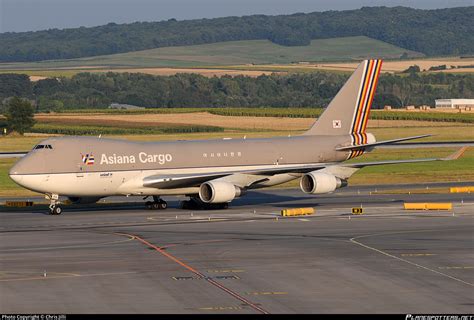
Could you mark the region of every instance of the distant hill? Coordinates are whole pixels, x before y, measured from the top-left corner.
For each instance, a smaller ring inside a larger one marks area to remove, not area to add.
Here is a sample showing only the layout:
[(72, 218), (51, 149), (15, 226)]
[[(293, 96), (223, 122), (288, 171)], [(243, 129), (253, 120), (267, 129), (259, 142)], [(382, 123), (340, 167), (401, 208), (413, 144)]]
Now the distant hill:
[(173, 19), (159, 22), (140, 22), (120, 25), (112, 23), (103, 26), (88, 28), (84, 27), (60, 30), (54, 29), (44, 31), (0, 34), (0, 62), (17, 62), (87, 57), (164, 47), (202, 44), (228, 41), (251, 40), (268, 40), (284, 46), (309, 46), (312, 39), (319, 39), (354, 36), (364, 36), (383, 41), (402, 48), (430, 55), (474, 54), (474, 25), (471, 20), (474, 15), (474, 5), (472, 7), (424, 10), (401, 7), (367, 7), (357, 10), (317, 12), (314, 13), (272, 16), (260, 15), (179, 21)]
[(125, 53), (73, 59), (69, 59), (38, 62), (4, 63), (0, 65), (0, 70), (5, 69), (12, 70), (65, 68), (92, 67), (99, 69), (108, 68), (136, 68), (159, 67), (200, 67), (253, 64), (287, 64), (295, 62), (310, 62), (359, 60), (371, 57), (387, 59), (396, 59), (403, 55), (410, 58), (423, 57), (423, 54), (404, 49), (381, 41), (368, 38), (364, 36), (350, 37), (312, 40), (309, 46), (290, 47), (278, 45), (267, 40), (231, 41), (199, 45), (159, 48)]

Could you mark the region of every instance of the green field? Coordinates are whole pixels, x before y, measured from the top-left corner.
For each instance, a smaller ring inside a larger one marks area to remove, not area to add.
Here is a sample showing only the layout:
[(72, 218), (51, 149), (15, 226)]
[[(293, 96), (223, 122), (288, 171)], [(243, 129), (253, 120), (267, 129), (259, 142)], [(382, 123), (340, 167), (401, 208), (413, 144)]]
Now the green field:
[(223, 132), (224, 128), (214, 126), (192, 125), (166, 125), (161, 124), (157, 126), (143, 126), (139, 127), (129, 126), (115, 126), (108, 124), (104, 124), (100, 126), (87, 124), (88, 123), (76, 124), (72, 124), (44, 123), (36, 123), (33, 127), (31, 131), (35, 133), (70, 135), (138, 135), (161, 134), (184, 133), (207, 132)]
[[(285, 64), (297, 62), (346, 61), (371, 57), (390, 59), (398, 58), (406, 51), (410, 57), (422, 57), (422, 54), (401, 48), (381, 41), (362, 36), (313, 40), (309, 46), (291, 47), (277, 45), (267, 40), (234, 41), (200, 45), (160, 48), (133, 52), (76, 59), (59, 60), (25, 63), (0, 63), (0, 70), (24, 70), (68, 68), (81, 67), (110, 68), (181, 67), (187, 68), (250, 64)], [(70, 75), (76, 71), (56, 70)]]
[[(323, 108), (211, 108), (204, 110), (212, 114), (228, 116), (241, 116), (264, 117), (279, 117), (302, 118), (315, 118), (320, 116), (324, 110)], [(389, 120), (412, 120), (421, 121), (444, 122), (474, 123), (474, 113), (450, 113), (428, 112), (381, 111), (372, 111), (370, 114), (370, 119)]]
[[(146, 135), (154, 138), (177, 139), (195, 137), (199, 133), (203, 133), (199, 137), (218, 137), (222, 135), (235, 137), (251, 134), (257, 134), (261, 136), (286, 135), (294, 135), (302, 133), (306, 128), (301, 126), (297, 129), (277, 126), (279, 119), (270, 119), (276, 124), (270, 128), (265, 124), (254, 124), (253, 128), (246, 127), (245, 123), (236, 121), (235, 126), (229, 127), (222, 124), (206, 125), (214, 115), (238, 117), (246, 116), (241, 121), (251, 121), (252, 117), (299, 118), (309, 118), (316, 119), (321, 113), (323, 109), (301, 108), (260, 108), (256, 109), (248, 108), (237, 108), (233, 109), (219, 108), (212, 109), (208, 108), (171, 108), (169, 109), (153, 109), (147, 114), (174, 113), (178, 116), (183, 112), (188, 113), (207, 111), (209, 115), (202, 118), (199, 123), (204, 124), (182, 124), (162, 122), (158, 119), (154, 122), (143, 122), (131, 120), (127, 115), (143, 115), (143, 110), (126, 112), (121, 110), (105, 110), (102, 116), (100, 112), (89, 112), (90, 116), (86, 118), (74, 119), (77, 115), (83, 116), (84, 112), (72, 113), (68, 118), (68, 113), (60, 113), (49, 118), (45, 115), (38, 119), (31, 132), (36, 133), (68, 135), (82, 135), (123, 136)], [(474, 141), (474, 114), (462, 113), (423, 113), (378, 111), (371, 113), (371, 120), (368, 131), (376, 135), (378, 141), (403, 137), (429, 134), (433, 136), (423, 139), (423, 141)], [(103, 117), (99, 119), (95, 119), (94, 115)], [(0, 129), (3, 121), (0, 117)], [(386, 122), (382, 122), (377, 120), (391, 120)], [(138, 139), (147, 139), (145, 136)]]
[[(153, 108), (133, 110), (101, 109), (87, 109), (65, 110), (59, 113), (68, 114), (68, 113), (93, 114), (103, 113), (108, 114), (175, 114), (199, 112), (207, 112), (211, 114), (227, 116), (269, 117), (306, 118), (316, 118), (320, 116), (324, 110), (323, 108), (280, 108), (262, 107), (258, 108), (252, 107), (224, 108), (215, 107), (217, 108)], [(372, 110), (370, 114), (370, 119), (389, 120), (411, 120), (422, 121), (443, 122), (474, 123), (474, 113), (452, 113), (430, 112), (414, 112), (398, 111)]]

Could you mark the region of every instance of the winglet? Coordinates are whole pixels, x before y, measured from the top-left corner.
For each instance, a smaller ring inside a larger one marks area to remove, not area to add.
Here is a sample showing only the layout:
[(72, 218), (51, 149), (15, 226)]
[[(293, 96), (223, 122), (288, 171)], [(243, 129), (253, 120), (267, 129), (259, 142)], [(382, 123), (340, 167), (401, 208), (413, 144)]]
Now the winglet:
[(465, 152), (468, 148), (468, 146), (463, 146), (465, 147), (462, 147), (455, 152), (448, 156), (444, 158), (439, 159), (445, 161), (455, 160), (459, 159)]

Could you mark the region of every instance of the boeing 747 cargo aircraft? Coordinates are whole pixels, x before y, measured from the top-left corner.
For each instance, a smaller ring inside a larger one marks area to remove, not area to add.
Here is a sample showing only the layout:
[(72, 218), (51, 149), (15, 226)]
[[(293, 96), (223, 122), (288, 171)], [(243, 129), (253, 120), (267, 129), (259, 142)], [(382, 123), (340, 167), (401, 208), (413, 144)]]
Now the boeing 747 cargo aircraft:
[(10, 169), (9, 176), (20, 186), (44, 194), (50, 201), (50, 214), (61, 214), (60, 196), (68, 197), (71, 201), (79, 203), (94, 202), (107, 196), (150, 196), (154, 199), (145, 204), (149, 209), (166, 209), (167, 203), (159, 197), (165, 195), (186, 195), (191, 199), (184, 203), (185, 207), (225, 208), (233, 199), (244, 195), (247, 190), (268, 187), (299, 179), (301, 190), (309, 194), (320, 194), (332, 192), (347, 185), (347, 179), (361, 168), (368, 166), (399, 163), (444, 160), (450, 159), (424, 159), (353, 163), (344, 161), (357, 157), (379, 145), (426, 137), (419, 136), (376, 142), (374, 135), (366, 132), (370, 109), (382, 64), (382, 60), (367, 60), (362, 62), (311, 128), (300, 136), (259, 139), (238, 139), (156, 142), (137, 142), (91, 137), (55, 137), (44, 140), (25, 155)]

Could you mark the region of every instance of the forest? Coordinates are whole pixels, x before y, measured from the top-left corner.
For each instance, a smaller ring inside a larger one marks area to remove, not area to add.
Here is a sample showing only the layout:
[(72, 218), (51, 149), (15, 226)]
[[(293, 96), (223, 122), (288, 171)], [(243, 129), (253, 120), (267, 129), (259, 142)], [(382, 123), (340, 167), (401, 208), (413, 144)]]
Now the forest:
[(469, 7), (428, 10), (415, 9), (404, 7), (364, 7), (358, 10), (332, 11), (273, 16), (259, 15), (178, 21), (174, 19), (157, 22), (139, 22), (128, 24), (118, 24), (112, 23), (96, 27), (84, 27), (65, 29), (51, 29), (42, 31), (17, 33), (9, 32), (0, 34), (0, 62), (20, 62), (75, 58), (128, 52), (162, 47), (192, 45), (227, 41), (267, 39), (277, 44), (288, 46), (307, 46), (312, 39), (320, 39), (353, 36), (365, 36), (428, 55), (470, 55), (474, 53), (474, 25), (471, 20), (474, 15), (474, 6)]
[[(32, 82), (27, 75), (17, 74), (0, 74), (0, 107), (6, 103), (10, 97), (16, 96), (33, 100), (37, 111), (57, 111), (71, 109), (107, 108), (112, 102), (152, 108), (219, 107), (325, 107), (330, 101), (348, 78), (346, 74), (323, 72), (263, 75), (258, 77), (239, 76), (207, 77), (196, 74), (179, 74), (171, 76), (156, 76), (138, 73), (80, 73), (70, 78), (50, 78)], [(474, 98), (474, 74), (420, 73), (413, 72), (408, 74), (385, 74), (381, 75), (374, 101), (374, 108), (383, 108), (386, 104), (397, 108), (409, 105), (434, 105), (434, 100), (441, 98)]]

